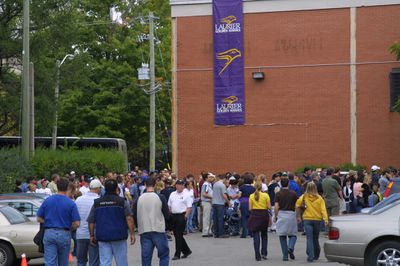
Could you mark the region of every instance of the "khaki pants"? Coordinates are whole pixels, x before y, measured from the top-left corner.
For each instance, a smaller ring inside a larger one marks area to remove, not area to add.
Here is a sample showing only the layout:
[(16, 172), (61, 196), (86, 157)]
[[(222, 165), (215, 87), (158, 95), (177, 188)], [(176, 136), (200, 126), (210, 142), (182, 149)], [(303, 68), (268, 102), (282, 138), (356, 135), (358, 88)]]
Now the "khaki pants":
[(211, 211), (212, 207), (211, 202), (204, 202), (203, 200), (202, 204), (203, 208), (203, 220), (202, 218), (203, 224), (202, 231), (202, 235), (208, 235), (212, 232), (210, 232), (211, 222), (210, 217), (211, 219)]

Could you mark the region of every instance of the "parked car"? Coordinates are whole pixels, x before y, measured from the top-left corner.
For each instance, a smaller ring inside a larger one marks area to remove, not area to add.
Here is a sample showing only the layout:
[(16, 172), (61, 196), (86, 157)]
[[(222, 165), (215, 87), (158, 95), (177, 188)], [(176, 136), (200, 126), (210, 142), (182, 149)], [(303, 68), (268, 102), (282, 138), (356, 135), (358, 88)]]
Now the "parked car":
[(34, 194), (37, 194), (35, 193), (20, 193), (16, 194), (1, 194), (0, 197), (0, 204), (5, 204), (12, 207), (16, 209), (25, 215), (30, 219), (33, 221), (36, 221), (36, 214), (39, 208), (45, 199), (41, 197)]
[(27, 259), (42, 257), (44, 255), (38, 252), (38, 246), (33, 241), (34, 237), (39, 230), (39, 223), (30, 221), (27, 217), (17, 210), (9, 206), (4, 205), (0, 205), (0, 266), (6, 266), (15, 265), (24, 252), (26, 255)]
[(368, 213), (363, 213), (351, 215), (333, 216), (330, 220), (329, 240), (324, 245), (325, 255), (328, 260), (346, 264), (374, 266), (381, 265), (400, 265), (400, 192), (390, 196), (370, 209)]
[(387, 197), (391, 195), (396, 193), (400, 193), (400, 178), (398, 177), (394, 178), (393, 178), (389, 184), (385, 192), (384, 193), (384, 197)]

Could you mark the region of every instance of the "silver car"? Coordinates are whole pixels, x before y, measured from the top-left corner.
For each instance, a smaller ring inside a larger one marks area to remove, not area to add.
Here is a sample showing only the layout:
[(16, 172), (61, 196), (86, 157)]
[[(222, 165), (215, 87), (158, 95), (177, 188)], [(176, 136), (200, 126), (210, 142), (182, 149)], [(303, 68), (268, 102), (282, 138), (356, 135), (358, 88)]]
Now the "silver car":
[(4, 194), (0, 195), (0, 204), (7, 205), (8, 205), (16, 209), (28, 217), (31, 221), (36, 221), (36, 214), (42, 203), (43, 203), (44, 199), (36, 196), (31, 196), (36, 193), (31, 194), (27, 193), (19, 193), (19, 195), (12, 195)]
[(27, 259), (42, 257), (44, 255), (38, 252), (38, 246), (34, 244), (33, 239), (36, 234), (39, 230), (39, 223), (31, 221), (24, 215), (12, 207), (4, 205), (0, 205), (0, 266), (15, 265), (18, 259), (20, 259), (22, 254), (25, 252)]
[(329, 240), (324, 245), (325, 255), (328, 260), (346, 264), (376, 266), (384, 265), (389, 266), (400, 266), (400, 194), (394, 194), (372, 208), (366, 213), (331, 217), (330, 222)]

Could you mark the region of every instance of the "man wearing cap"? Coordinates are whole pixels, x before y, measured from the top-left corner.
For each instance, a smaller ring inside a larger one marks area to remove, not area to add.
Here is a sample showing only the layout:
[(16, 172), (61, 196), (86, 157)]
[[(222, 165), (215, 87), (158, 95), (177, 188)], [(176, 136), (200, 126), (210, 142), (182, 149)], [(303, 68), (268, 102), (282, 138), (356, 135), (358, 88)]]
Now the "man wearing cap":
[(119, 194), (117, 181), (113, 179), (108, 179), (105, 183), (105, 195), (97, 199), (95, 199), (87, 220), (89, 224), (90, 240), (91, 244), (98, 242), (99, 248), (100, 265), (105, 266), (111, 266), (113, 258), (115, 259), (117, 266), (128, 266), (127, 252), (127, 248), (128, 228), (130, 235), (130, 243), (132, 246), (135, 242), (134, 222), (131, 209), (128, 202), (125, 201), (124, 198), (118, 196)]
[(376, 165), (374, 165), (371, 167), (372, 183), (378, 184), (376, 183), (380, 183), (379, 182), (380, 177), (381, 177), (379, 173), (380, 167)]
[(76, 203), (80, 217), (81, 217), (82, 221), (79, 227), (76, 232), (77, 244), (77, 266), (85, 266), (88, 261), (88, 254), (89, 256), (89, 266), (95, 266), (100, 264), (99, 257), (99, 252), (97, 243), (94, 245), (90, 244), (90, 235), (87, 220), (90, 211), (94, 203), (94, 200), (98, 198), (101, 190), (102, 184), (97, 178), (91, 181), (89, 186), (90, 190), (81, 196), (77, 198)]
[(175, 254), (172, 260), (179, 260), (182, 254), (182, 258), (187, 258), (192, 252), (186, 242), (183, 236), (186, 226), (186, 221), (191, 211), (192, 204), (192, 200), (188, 194), (184, 192), (184, 181), (179, 179), (176, 182), (176, 191), (172, 192), (168, 201), (168, 205), (170, 212), (173, 215), (171, 216), (173, 227), (173, 231), (175, 239), (175, 243), (176, 249)]

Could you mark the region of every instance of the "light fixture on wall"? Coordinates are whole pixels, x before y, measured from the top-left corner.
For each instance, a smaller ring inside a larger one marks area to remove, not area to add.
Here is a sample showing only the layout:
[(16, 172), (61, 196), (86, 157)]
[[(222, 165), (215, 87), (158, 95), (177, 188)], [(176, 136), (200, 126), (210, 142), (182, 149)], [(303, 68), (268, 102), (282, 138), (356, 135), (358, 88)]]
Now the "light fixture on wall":
[(260, 70), (256, 72), (252, 72), (252, 78), (255, 80), (263, 80), (264, 78), (264, 72), (263, 72)]

